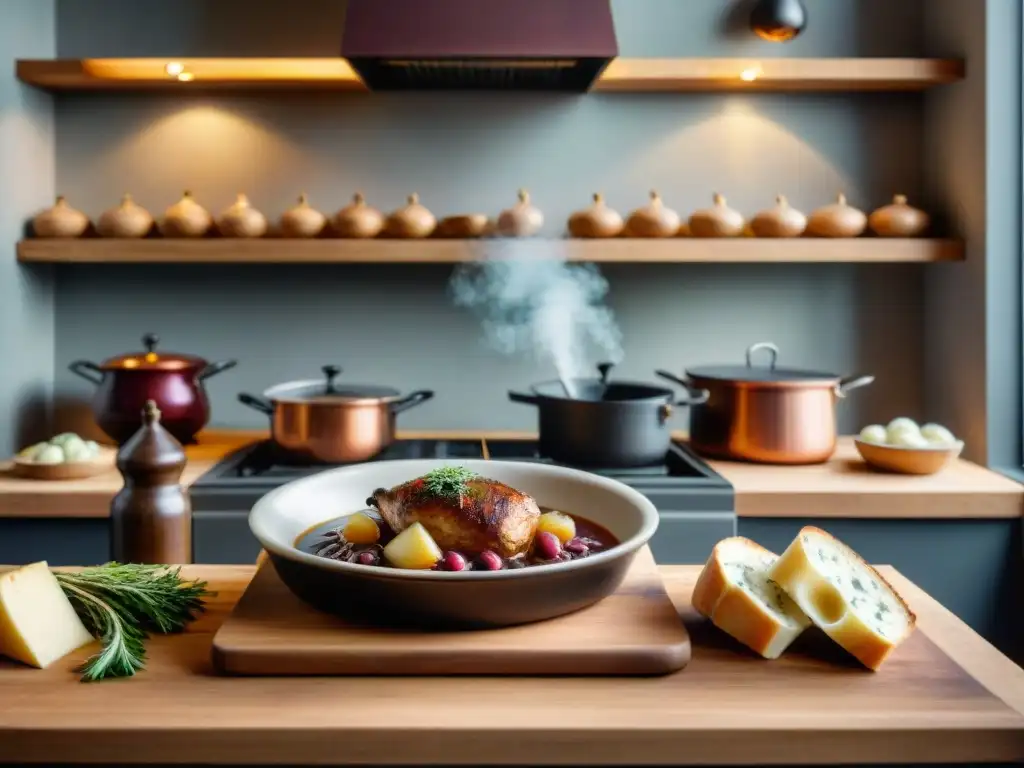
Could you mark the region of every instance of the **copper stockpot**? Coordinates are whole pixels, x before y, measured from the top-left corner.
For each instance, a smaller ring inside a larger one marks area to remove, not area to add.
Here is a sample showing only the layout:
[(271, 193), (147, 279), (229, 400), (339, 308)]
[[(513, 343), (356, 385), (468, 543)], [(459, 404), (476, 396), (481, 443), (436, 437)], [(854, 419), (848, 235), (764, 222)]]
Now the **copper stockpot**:
[(391, 445), (395, 438), (397, 414), (432, 398), (433, 391), (420, 390), (403, 397), (397, 390), (379, 386), (355, 384), (338, 385), (334, 382), (342, 370), (338, 366), (327, 365), (322, 368), (326, 379), (289, 382), (274, 386), (264, 392), (262, 397), (242, 393), (237, 396), (240, 402), (270, 416), (272, 441), (289, 457), (297, 460), (330, 463), (360, 462), (372, 458)]
[[(837, 435), (835, 406), (849, 391), (872, 383), (875, 377), (868, 375), (843, 377), (827, 372), (776, 367), (779, 350), (774, 344), (763, 342), (749, 347), (746, 352), (746, 366), (710, 366), (688, 369), (682, 378), (660, 370), (658, 375), (691, 388), (707, 390), (709, 397), (705, 403), (690, 406), (690, 445), (697, 453), (711, 458), (791, 465), (820, 463), (829, 459), (835, 451)], [(753, 354), (765, 350), (770, 356), (768, 366), (753, 365)]]

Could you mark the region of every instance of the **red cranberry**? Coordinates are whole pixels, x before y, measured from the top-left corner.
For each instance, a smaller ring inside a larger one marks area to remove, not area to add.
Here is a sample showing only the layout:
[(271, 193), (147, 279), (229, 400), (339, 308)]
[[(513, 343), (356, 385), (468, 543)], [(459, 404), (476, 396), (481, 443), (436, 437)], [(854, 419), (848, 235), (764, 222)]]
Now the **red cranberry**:
[(501, 570), (504, 564), (502, 558), (495, 552), (488, 550), (481, 553), (478, 558), (478, 562), (482, 570), (496, 571)]
[(534, 541), (534, 549), (537, 556), (545, 560), (554, 560), (558, 557), (562, 549), (560, 541), (557, 536), (548, 531), (543, 531), (538, 533)]
[(447, 551), (444, 555), (440, 564), (440, 570), (456, 572), (465, 570), (467, 566), (467, 561), (461, 554), (455, 551)]
[(589, 547), (581, 538), (574, 538), (565, 544), (565, 550), (575, 556), (581, 556), (587, 554), (589, 551)]
[(375, 551), (364, 551), (359, 553), (356, 559), (356, 562), (362, 565), (371, 566), (378, 564), (378, 557)]

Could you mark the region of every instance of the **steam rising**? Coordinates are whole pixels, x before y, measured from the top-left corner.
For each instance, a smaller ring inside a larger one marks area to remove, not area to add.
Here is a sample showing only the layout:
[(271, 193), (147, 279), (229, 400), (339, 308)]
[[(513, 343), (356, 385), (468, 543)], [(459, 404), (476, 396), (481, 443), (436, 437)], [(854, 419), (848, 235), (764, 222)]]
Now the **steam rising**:
[(568, 264), (561, 246), (552, 254), (537, 252), (550, 249), (550, 241), (488, 241), (488, 258), (457, 269), (450, 282), (450, 289), (456, 305), (470, 309), (481, 320), (485, 343), (501, 354), (532, 354), (536, 359), (553, 364), (558, 376), (574, 397), (571, 378), (594, 378), (597, 362), (619, 363), (623, 357), (621, 332), (611, 311), (604, 303), (609, 284), (592, 264)]

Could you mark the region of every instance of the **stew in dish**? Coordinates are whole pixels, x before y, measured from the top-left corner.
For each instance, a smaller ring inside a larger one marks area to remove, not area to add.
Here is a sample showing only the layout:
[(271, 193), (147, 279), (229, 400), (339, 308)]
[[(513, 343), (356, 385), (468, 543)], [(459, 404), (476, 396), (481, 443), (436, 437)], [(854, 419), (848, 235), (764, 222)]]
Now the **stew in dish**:
[(607, 529), (579, 515), (538, 506), (532, 498), (504, 484), (477, 475), (462, 467), (444, 467), (391, 489), (376, 489), (367, 500), (368, 508), (325, 522), (299, 535), (296, 547), (317, 556), (369, 566), (424, 570), (459, 571), (517, 569), (584, 558), (620, 543)]

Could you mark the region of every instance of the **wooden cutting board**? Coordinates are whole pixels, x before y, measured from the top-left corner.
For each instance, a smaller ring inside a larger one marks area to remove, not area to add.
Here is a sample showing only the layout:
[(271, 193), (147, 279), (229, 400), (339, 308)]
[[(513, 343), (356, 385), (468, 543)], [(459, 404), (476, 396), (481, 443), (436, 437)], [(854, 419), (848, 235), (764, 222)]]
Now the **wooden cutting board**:
[(573, 614), (534, 624), (491, 630), (452, 632), (425, 632), (386, 630), (352, 624), (307, 606), (287, 589), (269, 563), (264, 563), (212, 641), (214, 664), (222, 673), (240, 675), (658, 675), (680, 670), (690, 659), (689, 635), (666, 592), (650, 549), (643, 547), (619, 589), (603, 601)]

